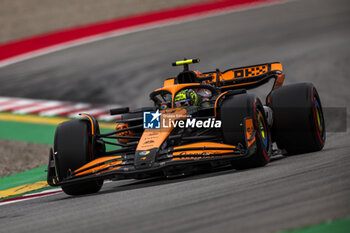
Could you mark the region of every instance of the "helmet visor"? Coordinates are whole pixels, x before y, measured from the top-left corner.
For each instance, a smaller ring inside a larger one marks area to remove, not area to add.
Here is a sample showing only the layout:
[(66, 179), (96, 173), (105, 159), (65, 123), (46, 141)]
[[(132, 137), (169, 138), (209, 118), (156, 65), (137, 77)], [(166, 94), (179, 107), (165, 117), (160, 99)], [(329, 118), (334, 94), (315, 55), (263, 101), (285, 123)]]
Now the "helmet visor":
[(175, 101), (175, 107), (185, 107), (190, 106), (190, 99), (185, 99), (183, 100)]

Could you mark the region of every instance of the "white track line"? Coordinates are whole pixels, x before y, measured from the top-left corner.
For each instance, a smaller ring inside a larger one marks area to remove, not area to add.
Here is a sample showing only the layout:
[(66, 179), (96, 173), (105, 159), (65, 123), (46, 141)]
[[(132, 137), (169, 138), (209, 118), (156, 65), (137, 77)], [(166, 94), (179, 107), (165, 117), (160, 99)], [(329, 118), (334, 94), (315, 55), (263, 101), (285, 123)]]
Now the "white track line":
[[(24, 201), (31, 200), (44, 197), (60, 194), (62, 193), (62, 189), (60, 188), (56, 189), (52, 189), (46, 190), (38, 193), (34, 193), (21, 196), (24, 197), (28, 197), (26, 198), (21, 199), (6, 201), (0, 202), (0, 206), (7, 205), (7, 204), (11, 204)], [(45, 194), (46, 192), (46, 195), (39, 196), (35, 196), (33, 195), (41, 194)], [(33, 196), (35, 197), (30, 197)]]
[[(24, 201), (31, 200), (39, 198), (41, 198), (58, 194), (60, 194), (63, 192), (61, 188), (57, 188), (55, 189), (51, 189), (45, 190), (41, 192), (28, 194), (21, 196), (25, 198), (21, 199), (15, 200), (6, 200), (2, 202), (0, 202), (0, 206), (10, 204), (19, 202)], [(104, 185), (105, 185), (112, 182), (112, 181), (108, 179), (104, 181)], [(48, 194), (46, 195), (38, 196), (34, 196), (39, 194)], [(30, 197), (33, 196), (35, 197)]]

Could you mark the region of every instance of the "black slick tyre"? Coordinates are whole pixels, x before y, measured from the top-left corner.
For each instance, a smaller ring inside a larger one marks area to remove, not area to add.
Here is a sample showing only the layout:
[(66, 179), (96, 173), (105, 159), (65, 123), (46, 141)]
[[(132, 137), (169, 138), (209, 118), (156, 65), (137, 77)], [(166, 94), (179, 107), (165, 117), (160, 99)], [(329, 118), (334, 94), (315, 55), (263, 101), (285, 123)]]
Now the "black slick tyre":
[(273, 139), (279, 148), (286, 150), (289, 155), (318, 151), (324, 147), (326, 136), (325, 124), (321, 102), (316, 89), (312, 83), (299, 83), (281, 87), (273, 90), (270, 96), (270, 101), (269, 105), (273, 111), (273, 122), (272, 131)]
[(224, 141), (224, 143), (237, 146), (241, 145), (247, 149), (246, 140), (246, 133), (244, 127), (244, 121), (247, 117), (252, 119), (255, 132), (256, 150), (254, 154), (247, 158), (233, 161), (232, 162), (233, 167), (239, 170), (257, 167), (265, 166), (269, 161), (272, 149), (271, 142), (271, 136), (269, 127), (268, 127), (263, 107), (260, 100), (254, 94), (240, 94), (238, 95), (230, 96), (223, 101), (220, 108), (220, 118), (222, 121), (222, 130)]
[[(60, 181), (64, 179), (72, 172), (93, 159), (94, 159), (91, 150), (91, 137), (89, 134), (91, 126), (87, 120), (71, 120), (59, 124), (55, 133), (54, 146), (54, 150), (57, 154), (56, 159), (56, 166)], [(80, 183), (65, 185), (62, 186), (62, 190), (69, 195), (80, 195), (98, 192), (101, 188), (104, 180), (94, 180)]]

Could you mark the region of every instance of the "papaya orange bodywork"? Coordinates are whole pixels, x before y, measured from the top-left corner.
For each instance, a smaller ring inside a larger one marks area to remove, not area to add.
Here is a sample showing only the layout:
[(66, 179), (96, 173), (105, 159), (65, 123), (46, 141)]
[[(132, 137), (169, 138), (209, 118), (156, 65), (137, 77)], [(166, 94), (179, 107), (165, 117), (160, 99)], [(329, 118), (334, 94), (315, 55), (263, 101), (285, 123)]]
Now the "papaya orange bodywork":
[[(278, 71), (282, 72), (283, 71), (282, 64), (280, 63), (272, 63), (270, 64), (258, 65), (254, 66), (238, 68), (230, 70), (227, 71), (223, 73), (219, 72), (213, 72), (206, 74), (202, 75), (203, 77), (210, 76), (210, 75), (213, 77), (212, 82), (214, 83), (219, 79), (218, 81), (222, 81), (235, 79), (244, 78), (249, 78), (254, 77), (265, 74), (270, 71)], [(240, 84), (228, 86), (224, 86), (226, 87), (230, 87), (242, 85), (246, 85), (247, 83), (243, 84)], [(251, 82), (254, 83), (256, 82)]]
[(91, 132), (93, 136), (95, 134), (94, 130), (95, 126), (94, 128), (94, 123), (92, 119), (89, 115), (83, 113), (79, 115), (81, 115), (84, 116), (89, 119), (89, 120), (91, 124)]
[(246, 134), (247, 141), (248, 145), (246, 146), (250, 147), (253, 143), (255, 141), (255, 137), (253, 137), (254, 128), (253, 124), (253, 120), (250, 118), (245, 120)]
[(285, 78), (285, 75), (277, 75), (276, 81), (275, 82), (273, 88), (278, 88), (282, 86)]
[(283, 72), (283, 68), (281, 63), (272, 63), (271, 66), (271, 71), (278, 71)]
[(218, 97), (215, 102), (214, 112), (214, 116), (217, 117), (217, 108), (218, 102), (224, 95), (228, 93), (227, 91), (222, 93), (218, 96)]
[[(136, 135), (130, 130), (127, 130), (127, 131), (116, 133), (116, 136), (132, 136)], [(129, 127), (129, 124), (127, 123), (119, 123), (118, 125), (117, 123), (116, 130), (121, 130)], [(130, 139), (125, 139), (119, 138), (118, 141), (126, 143), (130, 141)]]
[[(111, 112), (120, 116), (114, 131), (100, 134), (97, 120), (90, 114), (81, 114), (91, 123), (88, 131), (89, 143), (88, 148), (91, 161), (77, 169), (74, 165), (64, 171), (58, 170), (56, 159), (61, 155), (51, 149), (47, 182), (52, 186), (60, 186), (107, 179), (113, 180), (134, 178), (141, 179), (162, 175), (169, 177), (191, 173), (191, 168), (195, 171), (205, 169), (209, 166), (216, 167), (225, 167), (236, 161), (248, 159), (258, 151), (261, 145), (260, 137), (268, 138), (258, 132), (257, 119), (249, 111), (233, 122), (234, 127), (222, 122), (218, 125), (193, 124), (192, 122), (217, 120), (226, 121), (220, 115), (222, 103), (231, 98), (241, 101), (237, 96), (259, 86), (268, 83), (272, 78), (274, 81), (273, 88), (266, 98), (267, 106), (271, 101), (270, 97), (273, 90), (282, 86), (285, 78), (282, 65), (277, 62), (229, 69), (222, 72), (218, 69), (214, 71), (203, 73), (196, 70), (189, 70), (190, 60), (178, 63), (185, 65), (183, 71), (176, 77), (169, 78), (163, 82), (163, 87), (157, 89), (149, 95), (155, 106), (138, 109), (121, 108)], [(175, 107), (174, 99), (177, 93), (185, 89), (192, 89), (198, 93), (195, 102), (188, 100), (194, 96), (186, 94), (180, 101), (186, 102), (186, 107)], [(227, 133), (231, 130), (239, 130), (241, 140), (227, 140), (229, 136), (236, 137)], [(118, 147), (114, 150), (106, 150), (106, 144)], [(268, 162), (269, 156), (263, 149), (262, 153)], [(239, 104), (227, 101), (227, 105), (235, 105), (236, 109)], [(160, 129), (150, 129), (158, 124), (160, 119)], [(118, 144), (109, 140), (117, 138)], [(152, 114), (153, 118), (149, 119), (147, 114)], [(236, 114), (236, 110), (232, 110), (232, 114)], [(67, 175), (59, 177), (60, 173)], [(250, 102), (246, 106), (251, 107)]]
[[(104, 157), (98, 158), (86, 164), (78, 169), (74, 171), (77, 174), (74, 176), (78, 176), (90, 173), (93, 173), (101, 169), (111, 166), (117, 165), (122, 163), (121, 158), (122, 160), (122, 156), (107, 156), (109, 157)], [(83, 170), (93, 166), (105, 162), (108, 162), (104, 164), (100, 164), (102, 165), (83, 171), (81, 170)], [(111, 161), (109, 162), (106, 161)], [(83, 172), (78, 172), (81, 171)]]
[(172, 78), (173, 79), (168, 79), (164, 81), (163, 85), (164, 87), (167, 86), (171, 86), (175, 84), (174, 82), (176, 81)]

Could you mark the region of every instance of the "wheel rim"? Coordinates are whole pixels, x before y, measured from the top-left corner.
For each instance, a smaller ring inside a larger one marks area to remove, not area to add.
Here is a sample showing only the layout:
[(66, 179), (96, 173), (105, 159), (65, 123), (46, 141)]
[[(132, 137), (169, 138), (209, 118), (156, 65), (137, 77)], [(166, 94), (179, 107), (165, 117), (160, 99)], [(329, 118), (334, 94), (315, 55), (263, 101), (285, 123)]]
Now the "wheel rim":
[(324, 120), (321, 108), (319, 103), (316, 97), (315, 100), (315, 107), (316, 123), (316, 127), (318, 128), (319, 132), (321, 135), (322, 136), (323, 136), (324, 128)]
[(258, 129), (262, 139), (264, 146), (267, 147), (268, 145), (268, 135), (264, 119), (261, 111), (258, 111), (257, 119), (258, 125)]

